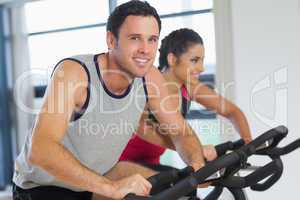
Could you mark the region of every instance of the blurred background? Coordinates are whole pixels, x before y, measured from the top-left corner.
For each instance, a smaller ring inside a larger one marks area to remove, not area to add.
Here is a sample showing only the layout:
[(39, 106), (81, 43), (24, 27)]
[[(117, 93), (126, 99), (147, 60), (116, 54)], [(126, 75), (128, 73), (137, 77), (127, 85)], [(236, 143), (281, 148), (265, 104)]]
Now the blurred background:
[[(251, 130), (254, 137), (277, 125), (285, 125), (289, 128), (290, 132), (286, 142), (290, 142), (300, 136), (299, 118), (300, 108), (299, 78), (300, 72), (300, 0), (163, 0), (147, 0), (151, 5), (156, 8), (162, 20), (162, 26), (161, 39), (173, 30), (184, 27), (191, 28), (198, 32), (203, 38), (206, 52), (205, 59), (205, 71), (199, 78), (221, 94), (237, 104), (245, 113), (248, 118)], [(41, 101), (51, 73), (56, 63), (63, 58), (78, 54), (96, 54), (107, 50), (105, 39), (106, 23), (109, 14), (118, 5), (127, 1), (124, 0), (0, 0), (0, 191), (0, 199), (10, 199), (10, 188), (13, 169), (13, 162), (22, 147), (26, 135), (33, 125), (35, 116), (41, 105)], [(230, 123), (199, 105), (192, 104), (192, 108), (188, 115), (188, 120), (197, 133), (202, 142), (206, 144), (216, 144), (224, 141), (237, 139), (238, 135)], [(276, 185), (264, 193), (256, 193), (247, 190), (248, 199), (262, 200), (267, 198), (274, 199), (282, 199), (288, 197), (292, 199), (297, 199), (297, 189), (300, 176), (297, 159), (300, 153), (298, 152), (284, 157), (285, 167), (284, 175)], [(179, 167), (184, 165), (176, 153), (168, 150), (163, 157), (161, 162)], [(230, 195), (225, 195), (221, 199), (233, 199)], [(259, 158), (255, 158), (256, 163), (264, 162)], [(205, 189), (198, 192), (205, 194), (209, 189)], [(155, 65), (159, 64), (156, 59)]]

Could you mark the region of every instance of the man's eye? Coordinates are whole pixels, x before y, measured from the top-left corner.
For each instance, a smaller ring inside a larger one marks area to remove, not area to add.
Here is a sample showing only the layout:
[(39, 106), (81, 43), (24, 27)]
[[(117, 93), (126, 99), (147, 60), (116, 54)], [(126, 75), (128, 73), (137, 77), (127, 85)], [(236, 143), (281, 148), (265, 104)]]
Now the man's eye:
[(140, 38), (136, 37), (132, 37), (129, 39), (134, 40), (138, 40)]
[(153, 42), (157, 42), (159, 40), (156, 38), (151, 38), (150, 41)]

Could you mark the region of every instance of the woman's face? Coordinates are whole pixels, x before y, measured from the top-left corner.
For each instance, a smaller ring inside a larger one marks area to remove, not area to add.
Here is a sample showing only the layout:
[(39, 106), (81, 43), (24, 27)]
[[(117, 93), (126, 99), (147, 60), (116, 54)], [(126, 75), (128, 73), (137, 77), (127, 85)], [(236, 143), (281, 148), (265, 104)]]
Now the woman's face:
[(205, 51), (203, 45), (199, 44), (196, 44), (189, 47), (188, 50), (179, 57), (176, 57), (176, 61), (174, 65), (173, 66), (174, 73), (176, 77), (176, 78), (185, 83), (195, 84), (199, 81), (198, 80), (200, 73), (204, 71), (203, 63)]

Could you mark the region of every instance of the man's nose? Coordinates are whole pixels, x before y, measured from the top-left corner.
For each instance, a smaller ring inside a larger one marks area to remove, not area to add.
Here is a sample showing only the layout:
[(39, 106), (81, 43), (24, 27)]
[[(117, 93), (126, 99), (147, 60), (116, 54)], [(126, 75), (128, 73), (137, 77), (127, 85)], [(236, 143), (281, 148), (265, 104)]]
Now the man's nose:
[(140, 44), (139, 48), (139, 52), (144, 54), (148, 54), (150, 50), (150, 46), (147, 41), (142, 41)]

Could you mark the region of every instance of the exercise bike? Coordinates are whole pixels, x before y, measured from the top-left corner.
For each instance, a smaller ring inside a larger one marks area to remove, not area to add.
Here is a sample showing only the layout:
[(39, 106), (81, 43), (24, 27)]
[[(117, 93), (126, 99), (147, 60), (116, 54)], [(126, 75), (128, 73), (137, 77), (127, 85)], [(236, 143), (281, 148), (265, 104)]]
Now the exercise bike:
[[(231, 192), (235, 200), (247, 200), (243, 188), (249, 188), (255, 191), (265, 191), (274, 185), (280, 178), (283, 172), (283, 163), (280, 156), (288, 154), (300, 147), (300, 138), (284, 147), (277, 147), (280, 142), (288, 135), (288, 129), (283, 126), (279, 126), (268, 131), (256, 138), (250, 143), (245, 145), (243, 141), (239, 140), (234, 142), (228, 142), (220, 144), (215, 147), (217, 152), (218, 158), (213, 161), (207, 163), (204, 167), (195, 172), (191, 166), (178, 170), (174, 169), (160, 173), (147, 179), (152, 185), (151, 193), (149, 197), (138, 196), (134, 194), (128, 194), (123, 200), (176, 200), (188, 195), (197, 189), (198, 185), (209, 182), (214, 188), (203, 200), (215, 200), (219, 198), (226, 187)], [(254, 167), (248, 162), (248, 158), (254, 155), (267, 156), (272, 160), (263, 166)], [(245, 169), (249, 169), (253, 171), (245, 177), (238, 176), (237, 173)], [(190, 196), (190, 200), (196, 199), (196, 197)]]

